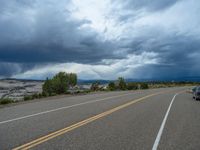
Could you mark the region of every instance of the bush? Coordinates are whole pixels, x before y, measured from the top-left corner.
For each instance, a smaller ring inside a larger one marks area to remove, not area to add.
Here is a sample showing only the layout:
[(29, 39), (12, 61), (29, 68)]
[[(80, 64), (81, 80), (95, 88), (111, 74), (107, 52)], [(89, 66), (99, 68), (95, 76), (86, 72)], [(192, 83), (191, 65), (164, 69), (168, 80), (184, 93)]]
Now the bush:
[(90, 90), (84, 90), (84, 93), (90, 93), (92, 91)]
[(126, 83), (124, 79), (125, 78), (119, 77), (118, 80), (118, 86), (120, 90), (126, 90)]
[(109, 82), (108, 87), (109, 90), (112, 91), (116, 90), (116, 86), (114, 82)]
[(49, 96), (49, 94), (45, 92), (42, 92), (42, 96), (45, 97)]
[(0, 104), (4, 105), (7, 104), (14, 102), (14, 101), (8, 98), (2, 98), (4, 99), (0, 99)]
[(77, 75), (74, 73), (69, 73), (71, 74), (67, 74), (69, 82), (68, 80), (69, 83), (69, 86), (74, 87), (77, 83)]
[(147, 83), (141, 83), (140, 86), (141, 89), (148, 89), (149, 87)]
[(39, 95), (36, 93), (32, 95), (32, 98), (35, 99), (39, 98)]
[(78, 90), (79, 91), (76, 91), (77, 94), (82, 93), (82, 92)]
[(127, 89), (130, 90), (137, 90), (138, 88), (138, 84), (136, 83), (128, 83), (127, 85)]
[(38, 98), (42, 98), (43, 96), (42, 92), (41, 94), (40, 92), (38, 95)]
[(44, 95), (48, 95), (47, 94), (51, 96), (57, 94), (62, 94), (66, 93), (69, 87), (74, 87), (77, 83), (77, 75), (73, 73), (68, 74), (68, 73), (63, 72), (59, 72), (59, 73), (55, 75), (52, 79), (48, 79), (48, 77), (43, 85), (42, 90), (43, 88), (43, 93), (47, 93)]
[(66, 90), (65, 94), (71, 94), (71, 92), (67, 91)]
[(24, 95), (24, 101), (32, 100), (34, 98), (30, 95), (26, 95), (25, 97)]
[(91, 91), (95, 91), (99, 90), (99, 83), (97, 82), (94, 83), (93, 82), (90, 88)]
[(43, 93), (43, 95), (48, 95), (52, 93), (53, 91), (53, 87), (52, 80), (50, 80), (47, 78), (42, 87)]
[(52, 93), (48, 96), (56, 96), (58, 94), (54, 93)]

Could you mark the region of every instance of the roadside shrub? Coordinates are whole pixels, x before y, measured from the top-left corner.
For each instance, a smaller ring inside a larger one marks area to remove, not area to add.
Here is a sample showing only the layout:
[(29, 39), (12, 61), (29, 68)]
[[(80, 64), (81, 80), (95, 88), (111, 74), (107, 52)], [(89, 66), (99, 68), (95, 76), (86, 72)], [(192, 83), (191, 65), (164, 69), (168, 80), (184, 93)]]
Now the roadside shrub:
[(50, 80), (47, 78), (42, 87), (43, 93), (43, 95), (47, 95), (46, 96), (51, 94), (53, 91), (53, 87), (52, 80)]
[(14, 101), (8, 98), (3, 98), (5, 99), (0, 99), (0, 104), (4, 105), (7, 104), (14, 102)]
[(109, 82), (108, 86), (108, 90), (112, 91), (116, 90), (116, 86), (114, 82)]
[(41, 94), (40, 92), (38, 95), (38, 98), (42, 98), (43, 96), (42, 92)]
[(118, 88), (121, 90), (126, 90), (126, 83), (124, 78), (123, 77), (119, 77), (118, 80)]
[(54, 93), (52, 93), (48, 96), (56, 96), (58, 94)]
[(39, 98), (39, 95), (36, 93), (32, 95), (32, 98), (35, 99)]
[(30, 95), (26, 95), (25, 97), (24, 95), (24, 101), (32, 100), (34, 98)]
[(69, 86), (74, 87), (77, 83), (77, 75), (74, 73), (71, 73), (67, 74), (69, 82), (68, 80), (68, 82)]
[(43, 88), (43, 93), (47, 93), (50, 96), (57, 94), (63, 94), (67, 91), (69, 87), (73, 88), (77, 83), (77, 75), (73, 73), (71, 73), (59, 72), (59, 73), (55, 75), (52, 79), (49, 79), (47, 78), (43, 85), (42, 90)]
[(67, 91), (66, 90), (65, 94), (71, 94), (71, 92)]
[(90, 88), (91, 91), (95, 91), (99, 90), (99, 82), (95, 82), (94, 84), (93, 82)]
[(90, 90), (84, 90), (83, 93), (90, 93), (92, 91)]
[(140, 86), (141, 89), (148, 89), (149, 87), (147, 83), (141, 83)]
[(77, 94), (81, 93), (81, 91), (77, 90), (79, 91), (76, 91)]
[(138, 84), (136, 83), (131, 83), (133, 82), (127, 84), (127, 89), (130, 90), (137, 90), (138, 88)]
[(49, 94), (45, 92), (42, 92), (42, 96), (45, 97), (49, 96)]

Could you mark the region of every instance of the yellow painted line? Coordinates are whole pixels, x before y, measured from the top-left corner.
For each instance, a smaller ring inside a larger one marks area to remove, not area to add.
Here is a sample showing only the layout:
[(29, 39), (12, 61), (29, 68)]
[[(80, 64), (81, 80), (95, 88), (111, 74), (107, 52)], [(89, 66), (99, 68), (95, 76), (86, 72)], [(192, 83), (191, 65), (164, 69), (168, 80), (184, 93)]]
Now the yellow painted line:
[(165, 92), (161, 92), (157, 93), (151, 94), (135, 100), (129, 102), (121, 105), (109, 110), (94, 116), (79, 122), (67, 127), (62, 129), (49, 134), (34, 140), (30, 142), (15, 148), (12, 150), (27, 150), (36, 146), (49, 140), (66, 133), (80, 127), (85, 125), (96, 120), (106, 116), (119, 110), (124, 108), (141, 101), (148, 98), (159, 94), (163, 93)]

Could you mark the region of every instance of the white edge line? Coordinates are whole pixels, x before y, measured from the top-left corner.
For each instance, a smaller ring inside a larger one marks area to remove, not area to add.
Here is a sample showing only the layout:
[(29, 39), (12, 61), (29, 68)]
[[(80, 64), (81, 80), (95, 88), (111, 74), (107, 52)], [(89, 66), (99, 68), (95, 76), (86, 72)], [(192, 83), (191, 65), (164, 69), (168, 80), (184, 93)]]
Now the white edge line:
[(161, 125), (161, 126), (158, 133), (153, 146), (152, 150), (157, 150), (159, 144), (163, 131), (165, 125), (169, 114), (171, 108), (174, 101), (176, 97), (179, 93), (176, 93), (171, 101), (166, 113)]
[(70, 108), (86, 104), (93, 103), (100, 101), (102, 101), (114, 98), (125, 96), (133, 94), (136, 94), (134, 93), (129, 93), (127, 94), (128, 93), (120, 95), (104, 98), (102, 99), (93, 100), (85, 102), (72, 105), (58, 108), (45, 111), (33, 114), (20, 117), (8, 120), (2, 121), (1, 120), (0, 125), (3, 124), (10, 122), (11, 122), (24, 119), (40, 115), (48, 113), (57, 111)]

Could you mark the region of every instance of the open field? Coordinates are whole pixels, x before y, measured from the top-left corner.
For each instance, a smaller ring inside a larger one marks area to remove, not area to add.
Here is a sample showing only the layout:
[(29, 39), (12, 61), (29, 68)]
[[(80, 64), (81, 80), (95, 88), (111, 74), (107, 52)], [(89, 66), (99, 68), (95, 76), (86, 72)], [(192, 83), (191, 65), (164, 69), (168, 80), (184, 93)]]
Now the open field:
[(31, 95), (37, 93), (42, 92), (42, 86), (43, 82), (41, 81), (29, 81), (9, 80), (0, 80), (0, 98), (10, 98), (16, 100), (21, 100), (26, 95)]

